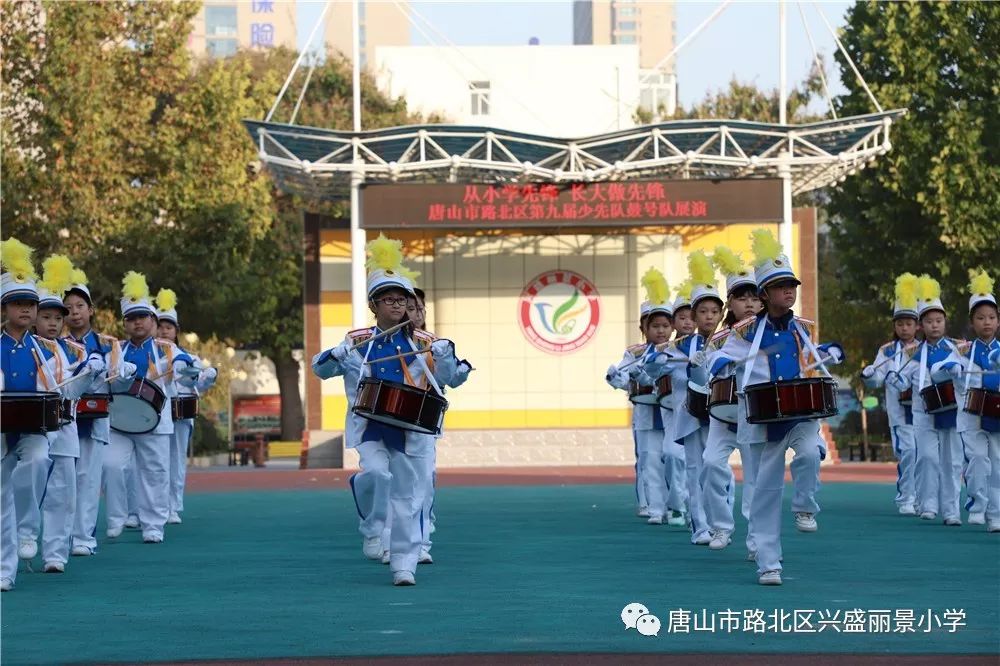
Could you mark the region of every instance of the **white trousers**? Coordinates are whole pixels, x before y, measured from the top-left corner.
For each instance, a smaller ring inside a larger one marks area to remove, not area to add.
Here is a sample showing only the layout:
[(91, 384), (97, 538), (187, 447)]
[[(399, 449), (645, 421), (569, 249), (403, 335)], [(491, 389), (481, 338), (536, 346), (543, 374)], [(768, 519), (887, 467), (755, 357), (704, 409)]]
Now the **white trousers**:
[(42, 554), (44, 562), (60, 562), (64, 564), (68, 562), (73, 525), (75, 516), (77, 495), (76, 459), (70, 456), (52, 455), (52, 466), (42, 503), (43, 536), (42, 541)]
[(183, 498), (186, 480), (186, 474), (188, 449), (193, 430), (194, 419), (184, 419), (174, 421), (174, 433), (171, 437), (170, 456), (170, 510), (179, 513), (184, 510)]
[(915, 476), (914, 472), (916, 455), (916, 447), (914, 429), (912, 425), (903, 424), (892, 427), (891, 432), (894, 453), (897, 458), (897, 491), (895, 502), (897, 506), (909, 505), (914, 506), (916, 502)]
[(112, 430), (110, 443), (104, 455), (104, 467), (107, 517), (108, 529), (122, 527), (128, 515), (128, 494), (125, 473), (125, 469), (134, 456), (134, 469), (137, 511), (144, 536), (162, 536), (169, 511), (169, 434), (153, 434), (129, 435)]
[[(729, 463), (730, 456), (738, 447), (736, 433), (731, 431), (725, 423), (712, 419), (704, 453), (701, 480), (704, 511), (710, 529), (726, 531), (732, 533), (735, 528), (733, 500), (734, 496), (735, 477)], [(743, 492), (741, 510), (744, 518), (748, 519), (753, 486), (752, 457), (748, 452), (744, 457), (742, 449), (750, 447), (740, 447), (743, 472)], [(756, 549), (748, 541), (748, 547), (751, 551)]]
[(640, 468), (639, 446), (638, 442), (637, 431), (633, 428), (632, 432), (633, 437), (635, 460), (634, 471), (635, 469), (635, 491), (638, 508), (647, 508), (647, 503), (644, 486), (641, 479)]
[(366, 537), (383, 536), (388, 521), (389, 536), (390, 567), (393, 572), (404, 571), (415, 572), (423, 537), (421, 518), (424, 496), (429, 480), (425, 478), (428, 473), (427, 456), (413, 456), (389, 447), (379, 442), (364, 442), (357, 447), (361, 459), (362, 471), (351, 478), (351, 485), (360, 518), (359, 530)]
[[(818, 422), (806, 422), (795, 425), (781, 440), (751, 445), (751, 457), (756, 468), (755, 486), (751, 507), (750, 528), (756, 548), (756, 561), (759, 573), (774, 570), (780, 571), (782, 552), (780, 539), (785, 469), (785, 449), (792, 448), (796, 453), (792, 462), (793, 480), (796, 486), (792, 504), (792, 511), (818, 512), (819, 508), (815, 501), (815, 491), (818, 486), (819, 449), (820, 445)], [(796, 467), (801, 481), (795, 483)]]
[(0, 460), (0, 578), (8, 578), (13, 582), (16, 578), (18, 563), (18, 548), (19, 544), (12, 477), (17, 461), (16, 454), (12, 451)]
[(95, 551), (97, 547), (97, 541), (95, 536), (100, 497), (104, 451), (105, 444), (90, 437), (80, 438), (80, 458), (76, 460), (76, 475), (77, 499), (72, 538), (73, 545), (83, 545)]
[(1000, 521), (1000, 433), (975, 430), (960, 433), (967, 462), (966, 479), (968, 496), (966, 508), (969, 513), (985, 513), (990, 522)]
[(16, 456), (17, 462), (13, 472), (11, 482), (13, 487), (15, 507), (19, 538), (37, 541), (40, 533), (41, 517), (41, 504), (51, 466), (51, 460), (49, 456), (49, 439), (43, 434), (27, 434), (20, 437), (7, 457)]
[(704, 456), (708, 434), (708, 427), (703, 427), (688, 435), (683, 440), (686, 468), (686, 481), (688, 492), (688, 509), (691, 522), (692, 543), (699, 537), (707, 535), (710, 529), (704, 508), (701, 484), (701, 476)]
[(915, 467), (916, 491), (920, 512), (940, 513), (944, 519), (960, 519), (960, 479), (963, 460), (962, 443), (955, 428), (938, 429), (922, 428), (915, 431), (916, 447), (916, 463)]
[(663, 462), (667, 488), (666, 507), (670, 511), (687, 512), (688, 496), (688, 489), (686, 477), (686, 455), (684, 446), (674, 441), (671, 433), (666, 433), (663, 439)]
[(666, 508), (667, 486), (664, 462), (664, 430), (636, 430), (636, 436), (639, 454), (639, 472), (648, 511), (651, 517), (657, 516), (662, 517)]
[(423, 537), (422, 544), (423, 548), (429, 551), (432, 546), (431, 536), (435, 531), (436, 516), (434, 510), (434, 503), (436, 479), (436, 443), (431, 449), (431, 454), (423, 458), (427, 468), (425, 472), (426, 486), (423, 498), (421, 514), (421, 518)]

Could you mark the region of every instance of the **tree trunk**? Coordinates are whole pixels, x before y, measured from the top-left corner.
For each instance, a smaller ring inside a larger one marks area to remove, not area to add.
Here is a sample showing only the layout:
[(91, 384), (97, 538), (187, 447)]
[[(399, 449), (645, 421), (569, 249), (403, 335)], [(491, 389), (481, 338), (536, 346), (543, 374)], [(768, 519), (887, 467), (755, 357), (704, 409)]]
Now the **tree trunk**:
[(278, 353), (271, 359), (274, 362), (281, 400), (281, 419), (282, 441), (296, 441), (301, 438), (304, 425), (304, 414), (302, 400), (299, 389), (300, 367), (298, 362), (288, 353)]

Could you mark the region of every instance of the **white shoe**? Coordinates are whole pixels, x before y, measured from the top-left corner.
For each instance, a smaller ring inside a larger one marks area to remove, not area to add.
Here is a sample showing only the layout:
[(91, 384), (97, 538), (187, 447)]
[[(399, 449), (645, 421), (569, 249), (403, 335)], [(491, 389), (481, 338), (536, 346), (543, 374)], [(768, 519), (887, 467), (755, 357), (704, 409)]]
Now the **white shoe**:
[(814, 532), (818, 530), (818, 525), (815, 519), (815, 514), (806, 512), (797, 512), (795, 515), (795, 524), (797, 529), (802, 532)]
[(928, 511), (925, 511), (920, 514), (920, 518), (923, 520), (934, 520), (936, 517), (936, 513)]
[(712, 537), (710, 533), (706, 532), (702, 532), (694, 537), (692, 540), (692, 544), (697, 545), (708, 545), (712, 542)]
[(671, 510), (668, 515), (667, 524), (670, 526), (686, 526), (687, 522), (685, 515), (682, 512), (678, 511)]
[(987, 526), (987, 532), (992, 533), (1000, 533), (1000, 521), (990, 521)]
[(986, 524), (985, 513), (969, 513), (967, 521), (969, 525), (982, 525)]
[(663, 517), (660, 515), (652, 515), (646, 520), (647, 524), (654, 525), (661, 525), (663, 522)]
[(389, 551), (384, 551), (381, 556), (381, 563), (384, 565), (388, 565), (390, 562), (391, 556)]
[(942, 522), (946, 526), (961, 526), (962, 524), (961, 520), (957, 518), (947, 518)]
[(5, 577), (0, 580), (0, 592), (4, 592), (11, 591), (14, 586), (12, 579)]
[(393, 586), (411, 586), (415, 585), (415, 578), (413, 573), (408, 571), (398, 571), (393, 573)]
[(163, 535), (159, 533), (152, 532), (143, 533), (143, 543), (163, 543)]
[(76, 556), (90, 556), (94, 554), (94, 551), (90, 547), (82, 545), (74, 545), (71, 551), (71, 555)]
[(433, 559), (429, 551), (425, 548), (421, 547), (418, 558), (418, 564), (433, 564)]
[(18, 553), (18, 558), (28, 560), (32, 559), (37, 555), (38, 549), (36, 540), (25, 538), (21, 538), (19, 542)]
[(166, 522), (169, 524), (181, 524), (182, 520), (178, 513), (174, 511), (171, 511)]
[(363, 537), (363, 553), (366, 558), (376, 560), (381, 560), (383, 551), (380, 535), (373, 537)]
[(758, 581), (760, 585), (782, 585), (781, 572), (776, 570), (769, 571), (766, 571), (760, 574)]
[(65, 569), (65, 565), (61, 562), (55, 561), (45, 562), (43, 572), (46, 573), (64, 573)]
[(138, 529), (140, 526), (140, 521), (138, 516), (134, 514), (130, 514), (127, 518), (124, 524), (124, 527), (130, 529)]
[(637, 512), (637, 516), (640, 517), (649, 517), (650, 515), (649, 511), (647, 507), (640, 507)]
[(732, 541), (730, 534), (727, 530), (717, 530), (712, 533), (710, 541), (708, 545), (711, 550), (721, 550), (727, 547)]
[(911, 504), (899, 505), (898, 510), (899, 514), (905, 516), (913, 516), (917, 515), (915, 507)]
[(107, 538), (116, 538), (120, 536), (123, 531), (123, 526), (113, 528), (109, 527), (106, 532)]

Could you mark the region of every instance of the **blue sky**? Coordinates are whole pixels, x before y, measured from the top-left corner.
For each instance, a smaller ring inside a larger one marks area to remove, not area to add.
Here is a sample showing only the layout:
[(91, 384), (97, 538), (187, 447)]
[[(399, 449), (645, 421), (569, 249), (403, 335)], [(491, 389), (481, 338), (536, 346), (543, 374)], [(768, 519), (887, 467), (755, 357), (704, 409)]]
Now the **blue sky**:
[[(679, 53), (677, 60), (680, 100), (686, 107), (698, 101), (708, 92), (725, 87), (734, 75), (742, 81), (751, 81), (766, 89), (777, 87), (778, 80), (778, 5), (774, 2), (735, 2)], [(526, 45), (531, 37), (537, 37), (542, 44), (561, 45), (572, 43), (572, 4), (569, 0), (544, 2), (495, 1), (414, 1), (410, 5), (452, 42), (462, 45)], [(803, 3), (800, 4), (818, 51), (827, 57), (827, 74), (833, 95), (843, 91), (833, 57), (837, 45), (817, 12), (816, 5), (834, 28), (842, 26), (849, 2)], [(812, 53), (799, 11), (800, 3), (788, 2), (789, 80), (793, 85), (805, 77), (812, 61)], [(676, 2), (678, 43), (715, 10), (720, 2)], [(299, 40), (301, 49), (322, 9), (322, 2), (299, 1)], [(414, 29), (411, 38), (414, 45), (429, 43)]]

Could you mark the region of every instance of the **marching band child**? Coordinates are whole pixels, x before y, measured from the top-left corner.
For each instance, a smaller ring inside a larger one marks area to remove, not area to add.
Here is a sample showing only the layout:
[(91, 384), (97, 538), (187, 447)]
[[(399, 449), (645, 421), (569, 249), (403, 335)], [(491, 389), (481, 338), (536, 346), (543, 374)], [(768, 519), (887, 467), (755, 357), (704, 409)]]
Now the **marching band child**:
[[(670, 338), (672, 313), (668, 298), (669, 288), (663, 274), (655, 268), (650, 268), (641, 279), (645, 288), (648, 305), (644, 304), (643, 331), (646, 340), (645, 344), (633, 345), (627, 349), (621, 362), (608, 368), (605, 380), (613, 387), (628, 392), (632, 383), (642, 387), (654, 387), (656, 379), (645, 374), (643, 364), (655, 351), (656, 345), (666, 343)], [(646, 523), (658, 525), (662, 524), (667, 506), (667, 479), (664, 468), (665, 457), (664, 438), (666, 428), (669, 424), (664, 422), (665, 411), (656, 404), (634, 403), (633, 408), (633, 430), (637, 440), (639, 461), (638, 470), (645, 495), (649, 517)]]
[[(827, 365), (844, 361), (843, 349), (837, 344), (814, 345), (809, 328), (813, 322), (796, 317), (792, 311), (800, 284), (779, 244), (769, 230), (756, 230), (753, 234), (755, 280), (766, 309), (750, 320), (738, 323), (712, 362), (711, 374), (717, 375), (729, 366), (743, 363), (743, 367), (736, 367), (739, 393), (743, 393), (749, 385), (779, 383), (801, 377), (810, 357)], [(763, 425), (741, 420), (738, 426), (738, 441), (749, 444), (756, 473), (750, 520), (758, 572), (758, 582), (762, 585), (782, 585), (781, 513), (786, 449), (792, 448), (801, 468), (792, 503), (797, 527), (815, 530), (814, 514), (820, 511), (814, 496), (820, 460), (826, 449), (820, 434), (818, 420), (796, 419)]]
[(886, 405), (894, 452), (897, 458), (897, 492), (895, 500), (899, 514), (907, 516), (916, 516), (916, 500), (914, 476), (914, 462), (916, 450), (911, 401), (903, 401), (901, 392), (892, 384), (884, 384), (889, 372), (898, 372), (916, 347), (917, 317), (917, 296), (918, 278), (910, 273), (905, 273), (896, 279), (893, 319), (894, 339), (881, 347), (873, 363), (862, 370), (861, 376), (866, 386), (871, 389), (885, 385)]
[[(740, 449), (743, 478), (741, 511), (745, 519), (749, 520), (755, 475), (749, 446), (737, 444), (737, 425), (712, 418), (704, 455), (701, 480), (705, 515), (710, 527), (712, 538), (708, 547), (717, 551), (729, 545), (735, 526), (731, 496), (734, 477), (728, 460), (735, 449)], [(756, 315), (761, 306), (754, 278), (744, 266), (742, 259), (728, 248), (721, 246), (714, 249), (713, 262), (726, 277), (727, 309), (723, 330), (713, 336), (707, 349), (696, 355), (703, 366), (710, 367), (714, 351), (722, 347), (736, 324)], [(748, 553), (757, 551), (748, 529), (747, 542)]]
[[(377, 320), (374, 327), (350, 331), (341, 345), (317, 354), (312, 361), (313, 372), (322, 379), (343, 375), (350, 406), (345, 432), (345, 445), (358, 451), (362, 472), (351, 479), (360, 518), (359, 529), (363, 536), (363, 553), (371, 559), (380, 559), (384, 550), (389, 550), (393, 584), (399, 586), (414, 585), (416, 568), (423, 539), (421, 517), (424, 490), (429, 483), (426, 459), (433, 445), (433, 438), (414, 436), (413, 432), (360, 416), (354, 410), (362, 380), (369, 378), (387, 380), (441, 393), (442, 385), (456, 386), (460, 364), (455, 356), (453, 343), (415, 330), (406, 317), (407, 298), (414, 296), (412, 284), (399, 270), (402, 260), (401, 243), (381, 236), (366, 245), (369, 255), (367, 288), (369, 307)], [(391, 505), (390, 544), (382, 544), (382, 536)], [(370, 489), (360, 493), (358, 486), (364, 486)]]
[[(975, 337), (963, 355), (954, 350), (946, 360), (932, 367), (932, 374), (945, 370), (951, 374), (955, 385), (958, 405), (967, 407), (957, 412), (957, 430), (964, 448), (967, 465), (965, 474), (968, 494), (966, 507), (969, 525), (981, 525), (988, 522), (988, 532), (1000, 532), (1000, 413), (1000, 343), (997, 338), (998, 324), (998, 307), (993, 291), (993, 281), (984, 270), (971, 275), (970, 319)], [(978, 399), (973, 403), (968, 399), (974, 395)]]
[(946, 526), (960, 526), (960, 481), (963, 458), (962, 445), (956, 429), (957, 421), (957, 405), (943, 406), (941, 411), (930, 413), (921, 390), (946, 384), (951, 381), (951, 374), (943, 369), (933, 370), (934, 364), (944, 361), (952, 352), (961, 355), (968, 349), (963, 341), (946, 338), (946, 313), (940, 298), (940, 284), (935, 280), (924, 274), (918, 282), (918, 316), (924, 339), (909, 361), (903, 364), (898, 372), (890, 372), (885, 382), (900, 391), (912, 390), (915, 397), (913, 404), (913, 420), (916, 444), (916, 458), (915, 469), (916, 493), (921, 519), (934, 520), (940, 511)]
[(695, 326), (691, 304), (691, 296), (693, 288), (692, 282), (689, 277), (678, 286), (677, 294), (672, 306), (674, 314), (673, 318), (674, 338), (676, 340), (692, 334), (695, 330)]

